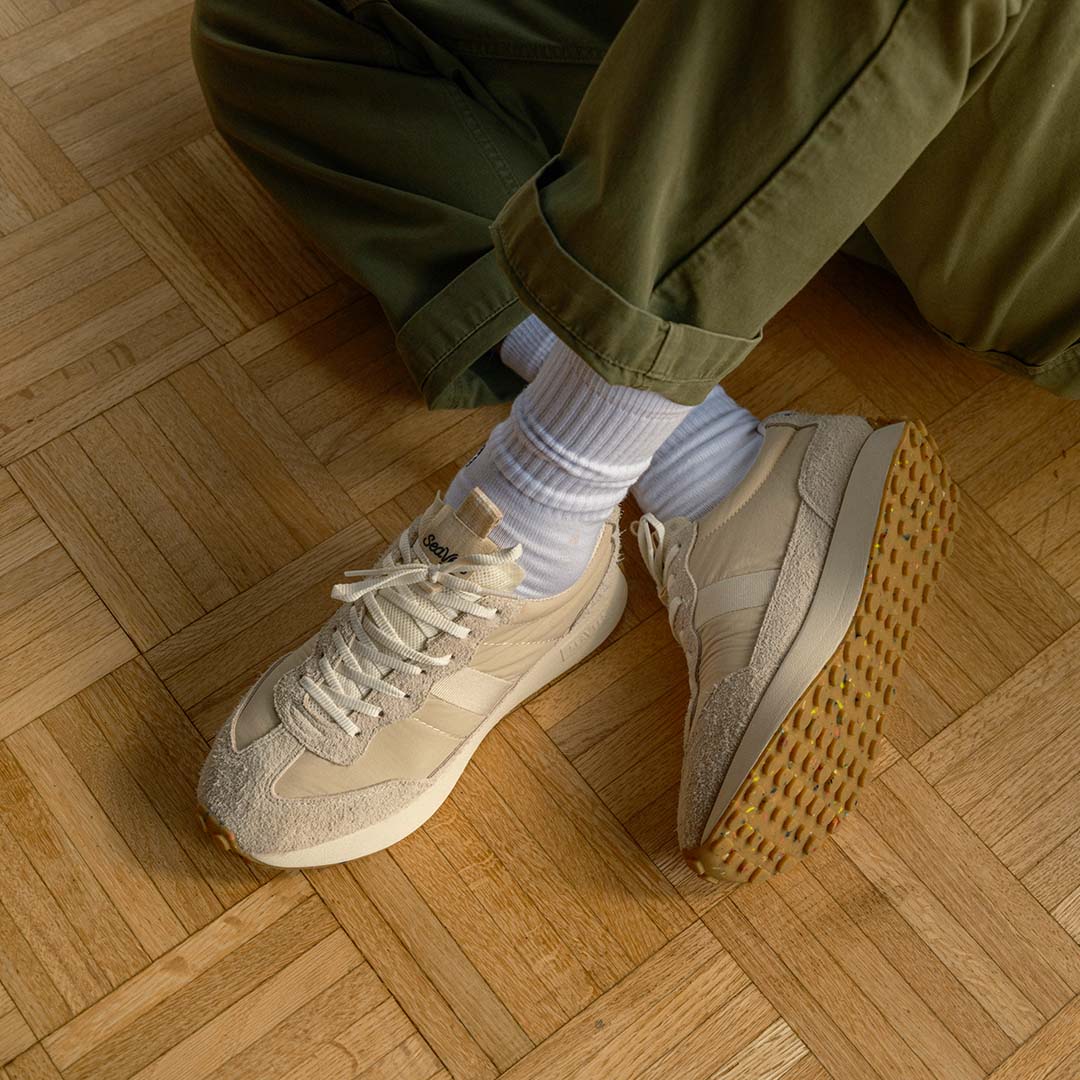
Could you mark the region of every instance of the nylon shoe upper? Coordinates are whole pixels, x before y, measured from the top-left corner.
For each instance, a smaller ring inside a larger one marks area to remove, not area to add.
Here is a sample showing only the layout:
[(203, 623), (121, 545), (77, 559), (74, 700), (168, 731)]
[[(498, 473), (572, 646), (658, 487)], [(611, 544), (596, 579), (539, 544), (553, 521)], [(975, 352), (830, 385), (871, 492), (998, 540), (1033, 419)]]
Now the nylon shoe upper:
[(308, 848), (366, 829), (411, 806), (460, 753), (475, 750), (474, 734), (533, 666), (561, 641), (617, 575), (618, 519), (607, 523), (584, 575), (568, 590), (543, 600), (523, 600), (513, 593), (523, 574), (516, 562), (519, 549), (498, 549), (488, 536), (500, 517), (498, 509), (476, 488), (457, 512), (437, 499), (371, 569), (348, 574), (352, 581), (333, 590), (343, 604), (318, 634), (278, 661), (250, 690), (216, 738), (200, 779), (199, 797), (209, 813), (235, 836), (236, 847), (256, 857)]

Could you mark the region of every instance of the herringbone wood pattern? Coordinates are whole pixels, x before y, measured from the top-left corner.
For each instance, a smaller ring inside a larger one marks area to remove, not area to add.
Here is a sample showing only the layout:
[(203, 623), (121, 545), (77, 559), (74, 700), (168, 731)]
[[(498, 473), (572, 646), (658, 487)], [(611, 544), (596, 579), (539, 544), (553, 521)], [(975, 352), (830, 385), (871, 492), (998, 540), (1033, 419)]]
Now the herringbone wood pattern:
[(1080, 1058), (1080, 409), (986, 368), (929, 333), (884, 276), (836, 261), (787, 307), (727, 388), (760, 415), (782, 407), (923, 417), (943, 446), (964, 494), (964, 527), (950, 572), (908, 667), (875, 783), (838, 835), (802, 866), (772, 882), (723, 891), (687, 871), (673, 841), (685, 675), (663, 613), (634, 557), (629, 611), (607, 647), (505, 720), (485, 743), (447, 804), (426, 827), (387, 853), (322, 872), (268, 874), (224, 855), (197, 830), (192, 790), (208, 741), (249, 679), (329, 614), (329, 587), (348, 565), (363, 565), (426, 504), (502, 412), (428, 412), (404, 375), (376, 304), (301, 240), (212, 132), (189, 65), (184, 0), (0, 0), (0, 1074), (7, 1080), (247, 1077), (530, 1078), (797, 1080), (1076, 1080)]

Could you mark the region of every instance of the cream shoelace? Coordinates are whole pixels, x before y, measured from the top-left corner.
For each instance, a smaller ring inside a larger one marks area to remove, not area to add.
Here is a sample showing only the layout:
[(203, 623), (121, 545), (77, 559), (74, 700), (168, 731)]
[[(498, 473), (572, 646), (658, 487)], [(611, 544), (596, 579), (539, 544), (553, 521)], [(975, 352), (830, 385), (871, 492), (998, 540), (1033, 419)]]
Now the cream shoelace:
[[(520, 546), (495, 552), (464, 555), (451, 565), (432, 564), (414, 559), (407, 531), (399, 540), (396, 554), (401, 561), (390, 561), (371, 569), (346, 571), (345, 576), (362, 581), (338, 584), (332, 591), (333, 598), (350, 604), (344, 622), (351, 634), (348, 640), (340, 623), (322, 652), (313, 657), (318, 666), (318, 677), (305, 673), (298, 685), (312, 703), (345, 732), (354, 737), (361, 730), (351, 717), (351, 713), (380, 718), (384, 711), (366, 698), (373, 691), (398, 699), (410, 696), (385, 678), (392, 671), (414, 675), (450, 664), (451, 656), (436, 656), (411, 646), (400, 633), (404, 623), (418, 627), (424, 640), (441, 631), (461, 640), (472, 632), (455, 619), (465, 613), (493, 620), (500, 611), (481, 602), (481, 597), (510, 597), (512, 592), (470, 591), (471, 576), (518, 559)], [(297, 703), (313, 720), (309, 702)]]
[(645, 566), (656, 584), (661, 601), (667, 606), (669, 621), (674, 631), (675, 614), (684, 599), (678, 595), (671, 595), (669, 577), (675, 559), (682, 549), (680, 544), (671, 542), (664, 523), (650, 513), (646, 513), (636, 522), (632, 523), (631, 530), (636, 537)]

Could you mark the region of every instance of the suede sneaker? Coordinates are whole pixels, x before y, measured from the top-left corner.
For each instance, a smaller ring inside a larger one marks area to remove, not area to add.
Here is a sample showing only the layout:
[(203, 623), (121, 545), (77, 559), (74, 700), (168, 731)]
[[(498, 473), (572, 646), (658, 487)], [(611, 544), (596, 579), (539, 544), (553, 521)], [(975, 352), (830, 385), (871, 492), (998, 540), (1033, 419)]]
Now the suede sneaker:
[(663, 523), (647, 513), (635, 527), (640, 547), (688, 660), (691, 696), (686, 716), (678, 828), (682, 852), (697, 873), (720, 880), (745, 881), (777, 873), (809, 853), (854, 808), (881, 746), (885, 716), (913, 630), (920, 622), (956, 530), (957, 490), (922, 423), (871, 423), (854, 416), (815, 416), (788, 412), (767, 419), (760, 454), (735, 491), (697, 521), (677, 518)]
[(346, 573), (353, 581), (332, 590), (343, 604), (318, 634), (278, 662), (252, 686), (214, 742), (199, 783), (200, 815), (205, 827), (223, 847), (276, 867), (309, 867), (346, 861), (386, 848), (420, 827), (445, 800), (482, 739), (504, 715), (591, 653), (613, 630), (626, 604), (626, 583), (618, 566), (619, 534), (617, 514), (605, 525), (586, 571), (572, 587), (550, 598), (525, 600), (514, 594), (523, 574), (517, 563), (521, 548), (500, 549), (488, 538), (501, 513), (477, 488), (456, 512), (438, 498), (371, 569)]

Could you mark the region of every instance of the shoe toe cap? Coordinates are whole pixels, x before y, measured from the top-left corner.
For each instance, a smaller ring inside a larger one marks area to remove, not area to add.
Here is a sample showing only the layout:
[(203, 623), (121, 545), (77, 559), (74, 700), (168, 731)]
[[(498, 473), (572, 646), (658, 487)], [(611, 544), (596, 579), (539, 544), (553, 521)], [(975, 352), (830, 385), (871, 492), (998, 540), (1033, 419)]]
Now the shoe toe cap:
[[(358, 790), (284, 798), (275, 788), (282, 776), (304, 751), (303, 745), (280, 723), (256, 740), (237, 750), (231, 722), (216, 736), (200, 778), (198, 797), (214, 833), (222, 835), (231, 848), (256, 860), (281, 865), (316, 865), (323, 861), (339, 861), (339, 857), (322, 857), (319, 847), (370, 828), (372, 837), (389, 816), (410, 805), (431, 783), (427, 780), (389, 779)], [(313, 862), (277, 861), (291, 860), (307, 852)], [(357, 837), (357, 854), (365, 853), (366, 841)], [(372, 851), (386, 844), (373, 844)]]
[(201, 805), (231, 837), (236, 848), (243, 853), (250, 854), (274, 850), (278, 839), (278, 815), (274, 809), (273, 783), (303, 749), (296, 739), (280, 724), (273, 726), (266, 734), (238, 749), (234, 740), (235, 717), (216, 736), (200, 776), (198, 796)]

